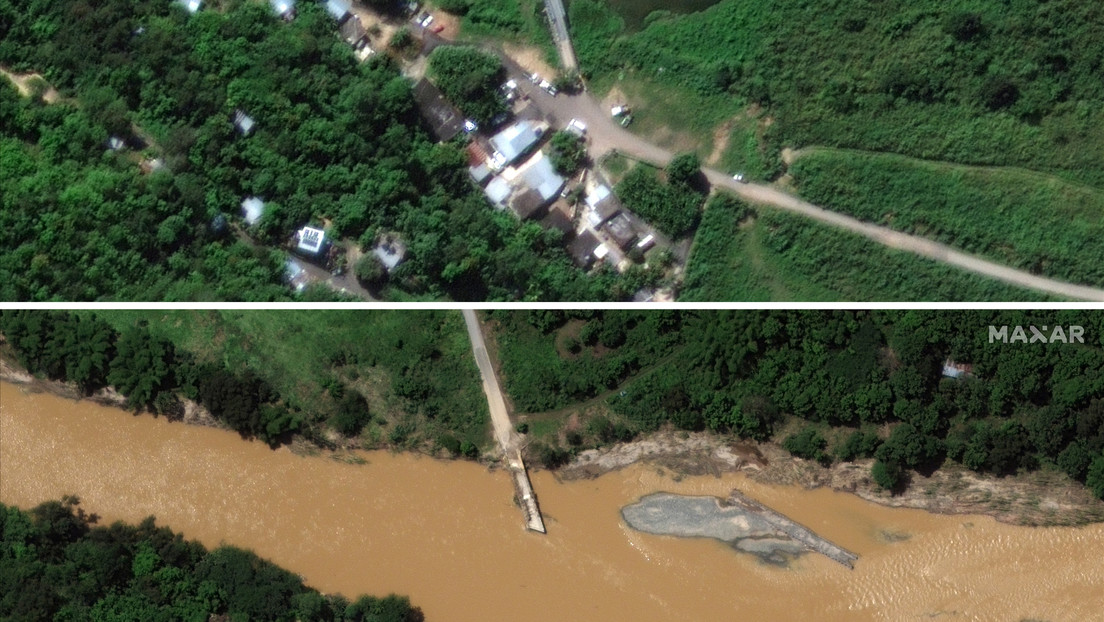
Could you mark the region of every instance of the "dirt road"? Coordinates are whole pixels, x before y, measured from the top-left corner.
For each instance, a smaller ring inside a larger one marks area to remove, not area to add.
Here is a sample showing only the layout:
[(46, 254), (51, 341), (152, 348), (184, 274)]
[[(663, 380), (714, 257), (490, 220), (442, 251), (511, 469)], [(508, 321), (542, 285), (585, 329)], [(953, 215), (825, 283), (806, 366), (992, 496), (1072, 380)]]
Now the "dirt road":
[[(1064, 298), (1104, 302), (1104, 290), (1039, 276), (960, 251), (941, 243), (856, 219), (818, 206), (764, 184), (738, 183), (726, 172), (705, 168), (704, 172), (711, 185), (732, 191), (749, 202), (774, 206), (859, 234), (887, 247), (913, 253), (938, 262), (1017, 286)], [(661, 167), (669, 162), (673, 154), (624, 129), (612, 120), (609, 112), (587, 93), (551, 96), (522, 78), (523, 70), (510, 60), (506, 59), (507, 70), (518, 80), (521, 87), (542, 111), (562, 127), (575, 118), (586, 122), (590, 155), (596, 159), (612, 151)]]

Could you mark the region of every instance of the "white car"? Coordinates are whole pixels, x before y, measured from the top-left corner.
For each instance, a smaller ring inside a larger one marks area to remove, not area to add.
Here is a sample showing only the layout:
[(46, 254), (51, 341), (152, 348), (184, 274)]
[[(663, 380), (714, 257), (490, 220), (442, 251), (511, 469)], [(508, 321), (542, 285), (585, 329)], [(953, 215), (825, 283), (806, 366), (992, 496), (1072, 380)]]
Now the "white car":
[(541, 77), (538, 73), (534, 73), (529, 76), (530, 81), (535, 84), (538, 84), (543, 81)]
[(468, 133), (474, 132), (478, 129), (478, 125), (472, 120), (469, 119), (464, 121), (463, 126), (464, 131)]
[(425, 18), (425, 19), (421, 21), (420, 25), (424, 28), (428, 28), (433, 21), (434, 21), (434, 16), (430, 15)]
[(745, 177), (742, 173), (737, 173), (732, 176), (733, 180), (739, 183), (749, 183)]
[(556, 96), (558, 92), (554, 85), (553, 85), (546, 80), (541, 80), (539, 84), (540, 88), (544, 90), (552, 96)]
[(586, 133), (586, 124), (578, 119), (572, 119), (569, 123), (567, 127), (568, 131), (572, 131), (581, 135)]
[(611, 108), (611, 116), (615, 118), (626, 114), (630, 111), (627, 106), (615, 106)]

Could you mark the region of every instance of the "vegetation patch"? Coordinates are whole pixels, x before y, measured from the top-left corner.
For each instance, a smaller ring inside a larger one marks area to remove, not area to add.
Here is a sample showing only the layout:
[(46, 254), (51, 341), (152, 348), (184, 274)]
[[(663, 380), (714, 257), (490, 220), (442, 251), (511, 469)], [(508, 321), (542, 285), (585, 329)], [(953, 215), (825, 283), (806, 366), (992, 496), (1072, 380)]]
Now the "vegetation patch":
[(1104, 285), (1104, 247), (1098, 242), (1104, 238), (1104, 191), (1025, 171), (950, 166), (886, 155), (816, 150), (800, 157), (790, 169), (795, 183), (802, 196), (813, 202), (856, 217), (934, 239), (1034, 273), (1091, 285)]
[(745, 203), (727, 194), (719, 194), (710, 199), (695, 237), (680, 297), (684, 301), (739, 300), (744, 301), (793, 300), (897, 300), (920, 301), (959, 300), (1035, 300), (1041, 295), (978, 276), (900, 251), (889, 249), (857, 234), (840, 231), (793, 214), (765, 208), (758, 213)]

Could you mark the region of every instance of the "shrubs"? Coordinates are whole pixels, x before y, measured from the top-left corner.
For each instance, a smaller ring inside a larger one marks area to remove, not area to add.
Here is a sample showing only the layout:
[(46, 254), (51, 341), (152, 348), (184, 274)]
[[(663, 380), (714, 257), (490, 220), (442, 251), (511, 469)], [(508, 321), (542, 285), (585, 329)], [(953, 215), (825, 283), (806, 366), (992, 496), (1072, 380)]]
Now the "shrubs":
[(468, 116), (483, 124), (507, 109), (505, 100), (499, 89), (506, 75), (499, 57), (471, 46), (440, 46), (429, 55), (429, 73), (437, 87)]
[(678, 237), (688, 233), (696, 226), (700, 217), (701, 207), (704, 197), (697, 191), (684, 184), (663, 183), (659, 180), (655, 170), (645, 165), (638, 165), (626, 175), (616, 187), (616, 194), (627, 208), (673, 237)]
[(830, 462), (830, 458), (824, 452), (827, 443), (818, 430), (811, 427), (806, 427), (799, 432), (788, 436), (782, 441), (782, 447), (796, 456), (806, 459), (823, 463)]

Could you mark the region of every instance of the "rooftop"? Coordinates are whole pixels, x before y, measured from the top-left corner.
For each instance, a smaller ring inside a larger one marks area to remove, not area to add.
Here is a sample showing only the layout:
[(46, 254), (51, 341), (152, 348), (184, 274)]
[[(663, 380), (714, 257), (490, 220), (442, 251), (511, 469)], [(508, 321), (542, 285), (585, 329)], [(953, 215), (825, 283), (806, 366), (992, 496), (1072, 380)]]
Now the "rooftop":
[(543, 133), (543, 129), (534, 121), (518, 121), (491, 137), (490, 142), (495, 151), (499, 154), (504, 165), (512, 163), (536, 144)]
[(605, 226), (607, 232), (616, 244), (623, 249), (627, 249), (636, 239), (636, 233), (629, 218), (623, 212), (609, 220)]
[(500, 176), (494, 176), (485, 188), (484, 191), (490, 201), (499, 207), (504, 207), (507, 199), (510, 196), (512, 189), (507, 181)]
[(253, 225), (260, 219), (263, 214), (265, 205), (263, 200), (254, 196), (250, 196), (243, 200), (241, 204), (244, 219), (247, 225)]
[(351, 6), (346, 0), (326, 0), (325, 7), (328, 13), (341, 24), (349, 14)]
[(367, 32), (358, 16), (353, 15), (340, 24), (339, 31), (343, 39), (353, 47), (358, 49), (367, 44)]
[(446, 99), (441, 91), (429, 81), (423, 78), (416, 83), (413, 88), (413, 96), (421, 114), (429, 125), (431, 132), (438, 140), (443, 142), (452, 139), (461, 131), (464, 120), (460, 112)]
[(195, 13), (200, 9), (202, 4), (202, 0), (176, 0), (176, 3), (182, 5), (187, 10), (191, 13)]
[(566, 182), (554, 169), (549, 158), (545, 157), (542, 152), (538, 152), (526, 165), (521, 175), (525, 185), (537, 191), (545, 202), (554, 200), (559, 194)]
[(297, 232), (296, 236), (298, 241), (297, 248), (300, 250), (310, 254), (317, 254), (322, 248), (325, 241), (325, 234), (323, 230), (305, 226)]
[(596, 236), (588, 230), (585, 230), (567, 244), (567, 250), (577, 265), (585, 268), (590, 266), (594, 259), (594, 251), (599, 247), (600, 242)]
[(237, 109), (234, 114), (232, 122), (242, 135), (248, 135), (254, 127), (255, 123), (254, 119), (249, 116), (241, 109)]
[(523, 191), (516, 193), (510, 203), (510, 207), (520, 219), (530, 219), (538, 216), (540, 211), (547, 203), (536, 189), (528, 188)]

